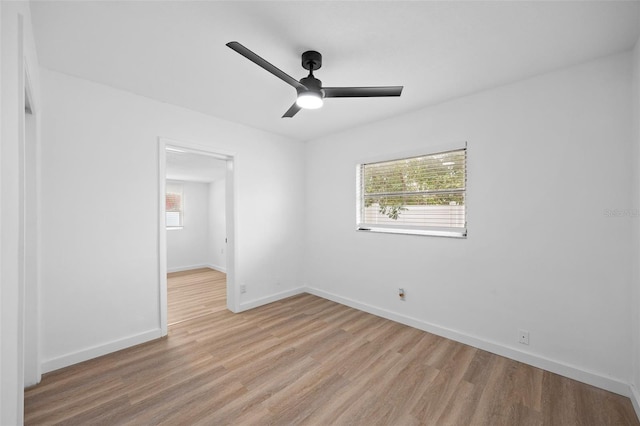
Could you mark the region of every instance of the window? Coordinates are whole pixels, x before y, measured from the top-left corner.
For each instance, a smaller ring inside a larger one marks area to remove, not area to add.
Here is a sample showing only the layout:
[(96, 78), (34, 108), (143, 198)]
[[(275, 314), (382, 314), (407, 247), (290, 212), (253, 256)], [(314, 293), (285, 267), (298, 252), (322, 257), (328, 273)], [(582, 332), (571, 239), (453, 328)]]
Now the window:
[(357, 230), (367, 231), (457, 237), (466, 237), (466, 148), (393, 160), (357, 165)]
[(183, 225), (183, 185), (178, 183), (171, 183), (167, 182), (166, 187), (166, 228), (181, 228)]

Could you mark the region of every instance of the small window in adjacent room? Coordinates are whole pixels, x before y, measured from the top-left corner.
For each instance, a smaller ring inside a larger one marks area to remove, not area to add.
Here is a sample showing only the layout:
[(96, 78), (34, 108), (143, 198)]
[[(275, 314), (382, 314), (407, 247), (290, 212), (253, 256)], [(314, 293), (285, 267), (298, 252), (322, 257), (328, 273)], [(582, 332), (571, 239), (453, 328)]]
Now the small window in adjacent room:
[(466, 218), (466, 147), (459, 149), (364, 164), (359, 164), (357, 168), (357, 229), (363, 231), (457, 237), (467, 237)]
[(166, 225), (167, 229), (178, 229), (183, 227), (183, 185), (178, 183), (172, 183), (166, 182)]

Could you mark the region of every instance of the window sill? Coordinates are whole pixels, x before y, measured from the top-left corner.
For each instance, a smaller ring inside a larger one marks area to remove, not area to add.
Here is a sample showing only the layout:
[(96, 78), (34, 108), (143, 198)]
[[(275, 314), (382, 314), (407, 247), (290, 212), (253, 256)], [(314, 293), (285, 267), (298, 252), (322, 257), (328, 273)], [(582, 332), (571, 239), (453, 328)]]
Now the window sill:
[(429, 236), (453, 238), (467, 239), (467, 234), (466, 230), (462, 231), (449, 231), (427, 230), (404, 229), (377, 227), (359, 227), (355, 230), (362, 232), (364, 232), (394, 234), (413, 235), (420, 236)]
[(181, 230), (184, 228), (181, 226), (177, 227), (166, 227), (167, 232), (168, 231), (177, 230)]

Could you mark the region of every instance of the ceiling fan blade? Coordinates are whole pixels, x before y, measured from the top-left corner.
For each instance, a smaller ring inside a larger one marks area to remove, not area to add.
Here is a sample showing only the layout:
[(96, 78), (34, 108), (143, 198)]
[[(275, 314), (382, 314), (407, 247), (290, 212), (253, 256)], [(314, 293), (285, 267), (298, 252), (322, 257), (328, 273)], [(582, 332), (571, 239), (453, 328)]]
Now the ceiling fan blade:
[(236, 41), (233, 41), (225, 44), (230, 48), (274, 75), (295, 88), (302, 88), (306, 89), (307, 88), (298, 81), (284, 72)]
[(285, 113), (282, 117), (283, 118), (292, 118), (299, 110), (300, 112), (301, 107), (298, 106), (297, 103), (294, 102), (294, 103)]
[(400, 96), (404, 86), (380, 86), (378, 87), (323, 87), (324, 95), (325, 98), (352, 97), (377, 97)]

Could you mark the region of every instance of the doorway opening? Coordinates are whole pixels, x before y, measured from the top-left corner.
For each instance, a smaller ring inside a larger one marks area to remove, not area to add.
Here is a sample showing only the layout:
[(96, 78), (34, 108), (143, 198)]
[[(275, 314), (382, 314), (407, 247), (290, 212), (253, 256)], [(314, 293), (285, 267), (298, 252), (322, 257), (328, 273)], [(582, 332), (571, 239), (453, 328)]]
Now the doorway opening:
[(225, 309), (237, 312), (236, 302), (234, 240), (235, 232), (234, 209), (234, 155), (205, 147), (161, 138), (159, 146), (160, 169), (159, 180), (159, 199), (160, 211), (159, 230), (160, 318), (162, 334), (167, 335), (169, 325), (210, 314)]

